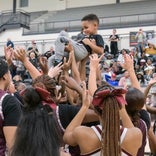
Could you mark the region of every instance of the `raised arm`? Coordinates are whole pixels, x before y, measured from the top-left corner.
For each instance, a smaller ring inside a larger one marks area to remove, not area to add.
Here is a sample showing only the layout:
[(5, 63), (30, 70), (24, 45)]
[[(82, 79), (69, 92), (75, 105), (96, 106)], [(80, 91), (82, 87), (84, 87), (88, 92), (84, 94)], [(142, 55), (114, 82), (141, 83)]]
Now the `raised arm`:
[[(154, 78), (150, 80), (149, 83), (146, 88), (144, 92), (145, 98), (147, 98), (147, 96), (149, 92), (149, 91), (154, 84), (156, 84), (156, 78)], [(152, 114), (156, 114), (156, 108), (148, 105), (146, 105), (146, 108), (148, 112)]]
[(133, 57), (129, 56), (131, 55), (125, 54), (124, 57), (124, 63), (120, 63), (121, 66), (126, 70), (127, 70), (130, 76), (131, 84), (132, 82), (132, 87), (136, 88), (142, 91), (140, 85), (140, 83), (139, 83), (135, 73), (134, 66)]
[(97, 88), (97, 81), (96, 83), (97, 76), (97, 72), (100, 60), (101, 60), (103, 56), (102, 54), (99, 58), (97, 54), (91, 54), (93, 55), (89, 56), (90, 60), (90, 71), (89, 76), (88, 89), (91, 96), (93, 96), (95, 91)]
[(77, 140), (74, 136), (73, 138), (74, 129), (81, 125), (82, 122), (90, 105), (90, 97), (88, 93), (88, 91), (86, 91), (86, 87), (84, 81), (83, 84), (83, 106), (82, 104), (81, 108), (77, 114), (68, 126), (65, 131), (63, 138), (65, 142), (66, 143), (72, 145), (77, 145)]
[(42, 74), (37, 70), (35, 66), (33, 66), (33, 65), (29, 60), (26, 55), (26, 51), (22, 48), (18, 48), (14, 50), (14, 54), (15, 58), (19, 60), (23, 63), (25, 67), (29, 72), (32, 78), (33, 79), (34, 79)]

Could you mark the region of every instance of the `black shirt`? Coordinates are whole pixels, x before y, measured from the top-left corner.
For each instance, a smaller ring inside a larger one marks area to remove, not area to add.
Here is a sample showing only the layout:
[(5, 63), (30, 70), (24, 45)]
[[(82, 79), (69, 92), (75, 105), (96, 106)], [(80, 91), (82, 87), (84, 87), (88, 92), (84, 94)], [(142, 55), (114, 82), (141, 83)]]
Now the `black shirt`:
[(11, 95), (6, 95), (3, 100), (2, 104), (2, 108), (4, 119), (3, 126), (17, 126), (20, 118), (21, 112), (21, 107), (20, 102), (16, 99), (17, 98)]
[(84, 37), (81, 42), (80, 40), (80, 43), (82, 43), (90, 54), (92, 51), (92, 49), (87, 45), (83, 43), (83, 40), (85, 38), (94, 39), (96, 43), (97, 46), (105, 48), (104, 47), (104, 41), (101, 35), (97, 34), (93, 35), (88, 36), (90, 37)]

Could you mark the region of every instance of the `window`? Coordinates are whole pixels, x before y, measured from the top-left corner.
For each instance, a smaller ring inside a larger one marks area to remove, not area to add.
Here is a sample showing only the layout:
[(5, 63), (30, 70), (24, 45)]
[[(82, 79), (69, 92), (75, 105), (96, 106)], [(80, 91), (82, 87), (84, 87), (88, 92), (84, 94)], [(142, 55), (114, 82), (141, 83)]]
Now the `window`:
[(116, 3), (120, 3), (120, 0), (116, 0)]
[(20, 0), (20, 7), (28, 7), (28, 0)]

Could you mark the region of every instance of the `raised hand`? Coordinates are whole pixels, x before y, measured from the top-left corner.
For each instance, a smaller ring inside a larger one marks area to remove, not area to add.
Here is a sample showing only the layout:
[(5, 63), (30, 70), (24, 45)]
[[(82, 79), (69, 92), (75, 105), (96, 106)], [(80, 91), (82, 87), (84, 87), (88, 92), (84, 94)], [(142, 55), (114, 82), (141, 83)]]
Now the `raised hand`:
[(13, 48), (11, 48), (11, 46), (6, 47), (8, 46), (4, 46), (4, 50), (6, 61), (7, 59), (8, 64), (11, 64), (12, 63), (13, 55), (14, 51), (13, 53)]
[(48, 61), (46, 57), (42, 56), (40, 56), (39, 59), (39, 65), (41, 69), (44, 74), (48, 74)]
[(82, 105), (88, 108), (89, 108), (91, 103), (91, 99), (89, 93), (88, 89), (87, 91), (86, 88), (86, 83), (83, 81), (81, 85), (82, 85), (83, 92), (82, 93)]
[(52, 78), (59, 75), (62, 71), (63, 64), (62, 66), (61, 64), (63, 63), (59, 63), (57, 66), (53, 67), (50, 68), (48, 72), (48, 75)]
[(156, 83), (156, 77), (152, 78), (149, 82), (149, 85), (154, 85), (152, 84)]
[(63, 69), (67, 71), (69, 70), (72, 62), (72, 59), (74, 55), (73, 51), (71, 51), (69, 55), (69, 57), (68, 62), (66, 57), (64, 57), (63, 64)]
[(99, 65), (99, 63), (102, 58), (104, 54), (102, 54), (99, 58), (97, 54), (93, 54), (89, 56), (90, 60), (90, 69), (97, 69)]
[(14, 49), (14, 54), (15, 58), (19, 60), (24, 63), (28, 58), (26, 54), (26, 53), (25, 49), (21, 47), (16, 47), (18, 48)]
[(124, 57), (124, 63), (120, 63), (121, 67), (128, 71), (130, 71), (134, 69), (134, 63), (133, 56), (131, 56), (127, 54), (125, 54)]

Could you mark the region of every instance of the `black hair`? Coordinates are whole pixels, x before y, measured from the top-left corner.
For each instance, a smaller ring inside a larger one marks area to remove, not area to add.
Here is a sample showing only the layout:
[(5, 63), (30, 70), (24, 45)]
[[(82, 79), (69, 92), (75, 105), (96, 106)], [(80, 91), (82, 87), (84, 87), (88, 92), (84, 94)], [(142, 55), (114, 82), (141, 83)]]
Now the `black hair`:
[(98, 19), (97, 15), (93, 14), (89, 14), (85, 16), (80, 20), (83, 21), (96, 21), (99, 26), (99, 17)]
[(55, 116), (53, 111), (49, 105), (43, 105), (41, 102), (41, 98), (34, 88), (30, 87), (26, 89), (25, 90), (23, 94), (24, 107), (23, 114), (20, 121), (16, 132), (15, 141), (13, 146), (11, 150), (11, 156), (50, 156), (54, 155), (55, 156), (59, 156), (60, 154), (60, 150), (59, 150), (61, 145), (60, 132), (58, 129), (58, 126), (56, 122)]
[(127, 105), (125, 106), (128, 114), (129, 114), (132, 119), (133, 124), (136, 126), (138, 125), (138, 120), (140, 119), (140, 115), (139, 113), (142, 108), (143, 108), (145, 101), (145, 97), (144, 95), (139, 89), (131, 87), (132, 88), (129, 88), (125, 98), (127, 102)]
[(4, 60), (0, 58), (0, 78), (2, 78), (9, 70), (8, 64), (7, 64), (5, 60), (4, 62)]

